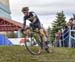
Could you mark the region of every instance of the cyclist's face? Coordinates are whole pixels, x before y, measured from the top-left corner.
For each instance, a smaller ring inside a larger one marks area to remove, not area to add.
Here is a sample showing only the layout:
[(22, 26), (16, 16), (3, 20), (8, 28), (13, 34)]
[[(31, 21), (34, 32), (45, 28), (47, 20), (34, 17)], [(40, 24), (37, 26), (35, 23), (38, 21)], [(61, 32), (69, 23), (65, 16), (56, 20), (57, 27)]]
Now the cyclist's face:
[(26, 16), (28, 16), (28, 11), (24, 11), (23, 14)]

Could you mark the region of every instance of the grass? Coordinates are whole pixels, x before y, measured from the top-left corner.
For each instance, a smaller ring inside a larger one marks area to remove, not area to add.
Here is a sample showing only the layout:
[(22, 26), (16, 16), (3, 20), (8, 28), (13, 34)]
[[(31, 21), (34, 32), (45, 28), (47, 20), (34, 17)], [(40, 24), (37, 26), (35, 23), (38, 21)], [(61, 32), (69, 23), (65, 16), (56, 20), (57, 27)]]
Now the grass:
[(32, 55), (26, 50), (24, 46), (0, 46), (0, 62), (75, 62), (75, 49), (73, 48), (53, 48), (53, 53), (46, 53), (45, 51), (40, 55)]

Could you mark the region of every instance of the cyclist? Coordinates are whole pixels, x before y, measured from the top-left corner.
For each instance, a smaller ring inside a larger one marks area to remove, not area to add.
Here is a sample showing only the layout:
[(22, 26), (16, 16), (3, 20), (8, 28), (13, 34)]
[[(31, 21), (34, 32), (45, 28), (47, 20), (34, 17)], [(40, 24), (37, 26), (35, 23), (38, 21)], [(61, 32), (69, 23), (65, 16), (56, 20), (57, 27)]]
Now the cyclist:
[(45, 30), (41, 27), (41, 24), (39, 19), (35, 13), (33, 11), (29, 12), (29, 8), (28, 7), (24, 7), (23, 6), (22, 11), (24, 15), (24, 20), (23, 27), (23, 31), (26, 25), (26, 20), (28, 20), (32, 23), (30, 23), (30, 28), (31, 26), (34, 31), (37, 27), (39, 30), (39, 31), (43, 37), (43, 38), (45, 42), (45, 50), (48, 50), (48, 43), (47, 34)]

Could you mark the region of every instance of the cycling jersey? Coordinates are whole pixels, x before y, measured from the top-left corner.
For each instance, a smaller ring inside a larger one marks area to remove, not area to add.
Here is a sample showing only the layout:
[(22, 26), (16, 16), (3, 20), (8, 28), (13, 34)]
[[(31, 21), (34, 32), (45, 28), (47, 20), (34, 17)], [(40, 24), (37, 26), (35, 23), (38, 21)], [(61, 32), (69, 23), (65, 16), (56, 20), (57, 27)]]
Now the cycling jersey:
[(40, 30), (41, 26), (40, 22), (37, 16), (34, 12), (29, 12), (29, 15), (28, 16), (24, 16), (24, 27), (26, 24), (26, 20), (29, 20), (31, 22), (30, 27), (32, 27), (33, 31), (35, 28), (39, 28)]

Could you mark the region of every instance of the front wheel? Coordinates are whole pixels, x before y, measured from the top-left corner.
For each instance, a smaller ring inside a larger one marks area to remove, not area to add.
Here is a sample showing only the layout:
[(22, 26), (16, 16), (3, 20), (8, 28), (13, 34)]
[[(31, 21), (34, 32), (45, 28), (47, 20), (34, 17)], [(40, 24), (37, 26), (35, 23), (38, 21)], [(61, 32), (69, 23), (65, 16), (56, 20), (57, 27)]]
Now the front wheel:
[(28, 37), (27, 35), (25, 45), (27, 50), (33, 55), (39, 55), (42, 51), (42, 46), (43, 48), (42, 43), (42, 42), (41, 38), (38, 33), (34, 33), (32, 34)]

